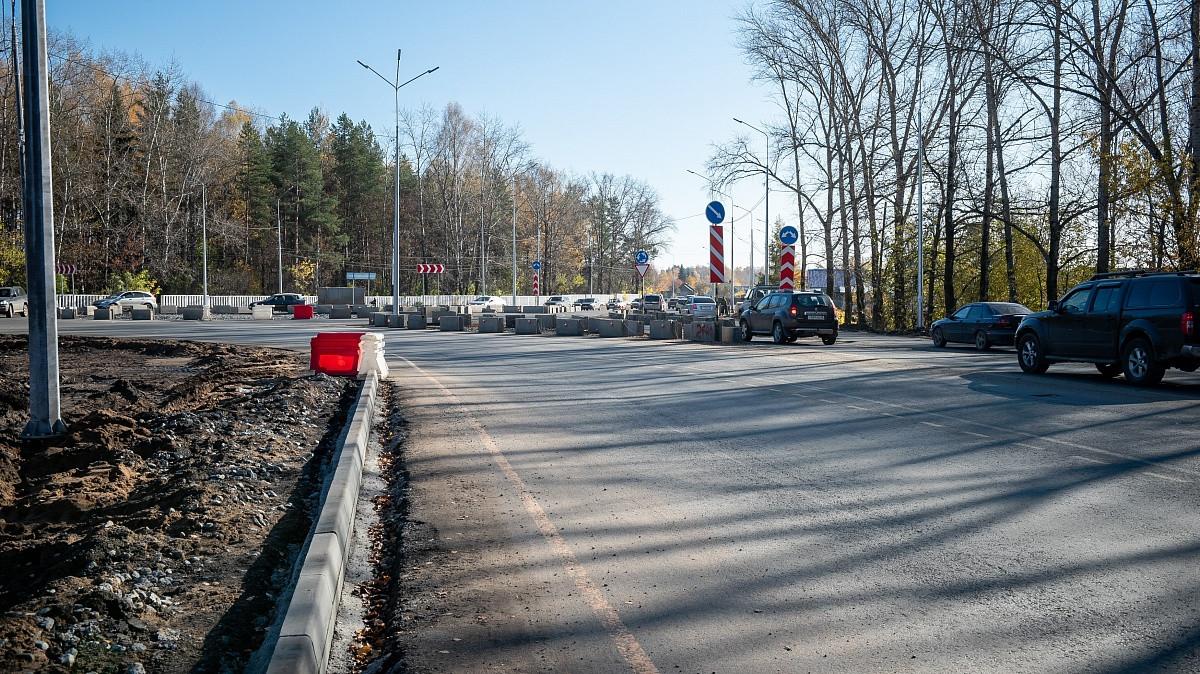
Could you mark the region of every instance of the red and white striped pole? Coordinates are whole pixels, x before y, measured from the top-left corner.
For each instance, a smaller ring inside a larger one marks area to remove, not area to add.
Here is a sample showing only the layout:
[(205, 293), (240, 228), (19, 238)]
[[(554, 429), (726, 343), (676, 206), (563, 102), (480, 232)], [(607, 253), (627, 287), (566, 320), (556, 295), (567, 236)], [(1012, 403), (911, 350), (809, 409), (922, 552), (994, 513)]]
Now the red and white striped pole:
[(780, 290), (793, 290), (795, 286), (794, 281), (794, 269), (795, 247), (792, 245), (784, 245), (782, 248), (780, 271)]
[(532, 287), (533, 295), (536, 297), (540, 295), (540, 274), (536, 272), (533, 274)]
[(726, 271), (725, 266), (724, 253), (723, 226), (719, 225), (710, 225), (710, 282), (714, 284), (725, 282), (725, 275)]

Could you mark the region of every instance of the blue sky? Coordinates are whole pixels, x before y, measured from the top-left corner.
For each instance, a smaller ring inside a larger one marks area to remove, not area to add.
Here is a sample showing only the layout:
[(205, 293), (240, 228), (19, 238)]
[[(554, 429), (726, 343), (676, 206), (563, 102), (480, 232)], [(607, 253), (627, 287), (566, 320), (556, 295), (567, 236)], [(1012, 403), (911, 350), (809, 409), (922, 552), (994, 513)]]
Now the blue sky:
[[(46, 12), (49, 27), (87, 40), (96, 51), (116, 50), (141, 56), (151, 67), (174, 63), (216, 103), (234, 101), (266, 114), (304, 118), (315, 105), (334, 117), (344, 112), (355, 120), (367, 120), (381, 138), (392, 134), (393, 90), (355, 62), (360, 59), (391, 78), (397, 48), (403, 49), (401, 81), (437, 65), (440, 70), (401, 88), (401, 108), (459, 103), (469, 115), (487, 114), (521, 130), (536, 157), (550, 166), (578, 175), (605, 172), (642, 179), (660, 193), (662, 209), (678, 223), (673, 243), (653, 263), (661, 269), (673, 264), (708, 264), (708, 231), (703, 212), (709, 196), (706, 183), (686, 170), (701, 172), (713, 145), (745, 134), (757, 145), (762, 136), (731, 121), (736, 116), (758, 126), (777, 114), (766, 89), (750, 82), (751, 70), (736, 46), (733, 16), (746, 6), (746, 0), (613, 0), (598, 3), (567, 0), (386, 2), (382, 0), (350, 0), (345, 2), (210, 0), (202, 2), (48, 0)], [(735, 208), (734, 262), (748, 265), (748, 216)], [(730, 190), (738, 207), (761, 201), (763, 181), (748, 179)], [(763, 208), (756, 207), (756, 265), (761, 265)], [(784, 193), (773, 193), (772, 217), (787, 216)]]

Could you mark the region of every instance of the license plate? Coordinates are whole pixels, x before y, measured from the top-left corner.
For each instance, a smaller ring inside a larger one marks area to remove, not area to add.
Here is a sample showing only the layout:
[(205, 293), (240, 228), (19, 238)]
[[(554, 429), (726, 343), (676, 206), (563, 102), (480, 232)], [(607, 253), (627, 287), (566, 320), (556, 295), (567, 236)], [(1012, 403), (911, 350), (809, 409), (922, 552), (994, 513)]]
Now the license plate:
[(806, 312), (805, 315), (807, 319), (812, 320), (820, 320), (825, 318), (825, 314), (821, 312)]

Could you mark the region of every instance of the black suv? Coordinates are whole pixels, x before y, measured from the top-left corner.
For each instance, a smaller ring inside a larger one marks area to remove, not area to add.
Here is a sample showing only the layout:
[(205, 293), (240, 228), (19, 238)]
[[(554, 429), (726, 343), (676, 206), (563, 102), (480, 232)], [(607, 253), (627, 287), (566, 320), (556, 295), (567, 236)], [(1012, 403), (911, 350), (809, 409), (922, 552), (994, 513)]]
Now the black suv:
[(836, 306), (824, 292), (809, 290), (797, 291), (785, 290), (767, 293), (752, 306), (742, 312), (739, 325), (742, 340), (749, 342), (755, 334), (770, 334), (776, 344), (795, 341), (799, 337), (820, 336), (825, 345), (833, 345), (837, 339), (839, 323)]
[(1157, 272), (1132, 271), (1096, 275), (1086, 282), (1075, 287), (1060, 300), (1049, 302), (1049, 310), (1028, 315), (1021, 321), (1016, 333), (1018, 360), (1023, 371), (1042, 374), (1053, 362), (1093, 362), (1101, 374), (1110, 377), (1122, 373), (1129, 384), (1149, 386), (1160, 382), (1167, 367), (1193, 372), (1200, 366), (1200, 342), (1195, 331), (1195, 318), (1200, 308), (1200, 276), (1195, 272)]

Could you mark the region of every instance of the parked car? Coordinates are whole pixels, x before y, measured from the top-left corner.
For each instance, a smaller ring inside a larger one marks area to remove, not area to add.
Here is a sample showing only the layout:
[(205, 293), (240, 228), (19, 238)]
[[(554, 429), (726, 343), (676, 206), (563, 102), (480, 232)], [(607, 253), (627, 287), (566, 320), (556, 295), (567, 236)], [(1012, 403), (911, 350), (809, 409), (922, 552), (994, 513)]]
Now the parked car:
[(565, 296), (559, 296), (555, 295), (548, 298), (544, 303), (545, 306), (566, 306), (570, 305), (569, 299)]
[(307, 303), (305, 298), (299, 294), (293, 293), (277, 293), (263, 300), (248, 305), (252, 308), (259, 305), (267, 305), (272, 307), (272, 311), (276, 313), (288, 313), (289, 307), (297, 305), (304, 305)]
[(595, 310), (603, 307), (602, 303), (597, 299), (593, 297), (587, 297), (576, 300), (572, 303), (572, 307), (579, 310)]
[(1050, 302), (1048, 310), (1027, 315), (1017, 327), (1016, 342), (1019, 366), (1027, 373), (1043, 373), (1053, 362), (1092, 362), (1101, 374), (1110, 377), (1123, 373), (1127, 383), (1149, 387), (1160, 382), (1168, 367), (1193, 373), (1200, 365), (1200, 337), (1194, 324), (1200, 312), (1200, 275), (1192, 272), (1163, 273), (1132, 271), (1096, 275), (1071, 290), (1059, 300)]
[(154, 310), (158, 310), (158, 304), (154, 295), (146, 291), (138, 290), (129, 290), (114, 293), (107, 297), (93, 302), (93, 306), (100, 308), (111, 308), (125, 311), (135, 308), (148, 308)]
[(785, 290), (766, 294), (754, 305), (742, 313), (739, 322), (742, 340), (749, 342), (755, 334), (770, 334), (776, 344), (795, 341), (799, 337), (820, 336), (824, 344), (831, 345), (836, 342), (839, 326), (837, 310), (832, 300), (821, 291), (808, 290), (796, 291)]
[(635, 298), (630, 302), (629, 306), (630, 310), (635, 311), (643, 311), (643, 302), (642, 298)]
[(686, 301), (686, 298), (683, 296), (673, 296), (675, 297), (668, 298), (666, 306), (667, 310), (672, 310), (679, 309), (680, 302)]
[(734, 316), (740, 316), (745, 311), (756, 304), (767, 294), (780, 290), (779, 286), (765, 285), (758, 285), (748, 289), (743, 297), (734, 309)]
[(490, 309), (494, 311), (499, 311), (503, 309), (505, 305), (504, 299), (496, 296), (478, 296), (468, 302), (468, 306), (473, 307), (481, 307), (486, 309)]
[(1017, 327), (1024, 316), (1034, 312), (1022, 304), (1002, 302), (977, 302), (964, 305), (948, 317), (935, 321), (930, 328), (930, 336), (935, 347), (943, 347), (948, 342), (973, 343), (978, 351), (986, 351), (993, 345), (1013, 345)]
[(23, 288), (15, 286), (8, 287), (0, 287), (0, 313), (10, 318), (17, 314), (19, 314), (24, 317), (28, 316), (28, 298)]
[(682, 311), (690, 314), (696, 318), (711, 318), (715, 319), (717, 314), (717, 305), (713, 297), (698, 295), (691, 296), (687, 304), (683, 306)]
[(629, 303), (623, 299), (615, 296), (608, 301), (607, 306), (608, 310), (620, 310), (629, 308)]
[(644, 300), (644, 311), (664, 311), (667, 309), (667, 305), (662, 294), (646, 294)]

